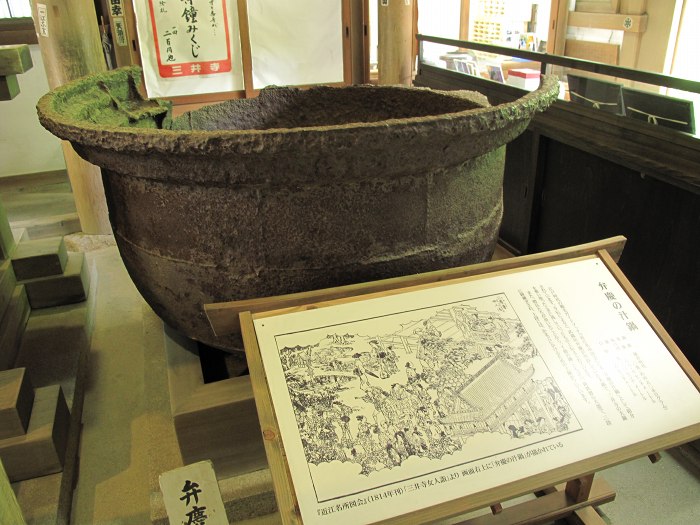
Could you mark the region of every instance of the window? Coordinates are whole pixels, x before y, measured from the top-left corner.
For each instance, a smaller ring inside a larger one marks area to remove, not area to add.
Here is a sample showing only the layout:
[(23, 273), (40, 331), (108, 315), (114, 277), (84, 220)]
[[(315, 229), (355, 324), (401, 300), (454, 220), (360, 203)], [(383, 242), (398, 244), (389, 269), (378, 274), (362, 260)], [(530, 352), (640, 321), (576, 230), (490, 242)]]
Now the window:
[(29, 0), (0, 0), (0, 18), (12, 18), (31, 17), (31, 8)]

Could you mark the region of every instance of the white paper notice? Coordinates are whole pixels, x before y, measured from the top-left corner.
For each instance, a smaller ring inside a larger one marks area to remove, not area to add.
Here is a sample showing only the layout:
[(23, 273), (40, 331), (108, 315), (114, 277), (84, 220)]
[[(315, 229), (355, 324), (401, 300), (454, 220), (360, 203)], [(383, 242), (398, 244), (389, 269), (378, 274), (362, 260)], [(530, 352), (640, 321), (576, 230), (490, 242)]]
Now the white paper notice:
[(37, 3), (37, 15), (38, 23), (39, 35), (43, 37), (48, 37), (49, 35), (48, 10), (45, 4)]
[(258, 340), (304, 524), (370, 523), (481, 491), (700, 423), (700, 394), (606, 267), (599, 259), (589, 259), (451, 285), (255, 320)]
[(136, 16), (146, 88), (149, 97), (177, 96), (237, 90), (243, 89), (243, 81), (237, 11), (235, 1), (231, 7), (231, 0), (135, 0), (134, 5)]
[(342, 14), (340, 1), (318, 0), (305, 0), (301, 2), (292, 2), (277, 0), (248, 0), (248, 10), (254, 89), (260, 89), (270, 85), (302, 85), (343, 82)]

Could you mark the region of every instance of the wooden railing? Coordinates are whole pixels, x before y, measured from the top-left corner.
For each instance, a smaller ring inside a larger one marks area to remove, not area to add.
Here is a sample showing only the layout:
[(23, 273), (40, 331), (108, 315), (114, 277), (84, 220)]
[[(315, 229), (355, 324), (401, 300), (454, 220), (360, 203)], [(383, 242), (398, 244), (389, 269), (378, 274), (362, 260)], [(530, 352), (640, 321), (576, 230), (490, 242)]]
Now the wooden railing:
[(686, 79), (679, 78), (653, 72), (639, 70), (580, 59), (523, 50), (507, 47), (461, 40), (457, 40), (418, 34), (416, 37), (419, 43), (419, 67), (423, 60), (423, 42), (430, 42), (459, 48), (509, 56), (541, 63), (541, 72), (546, 74), (548, 65), (562, 66), (588, 72), (606, 75), (613, 77), (696, 93), (700, 93), (700, 82)]

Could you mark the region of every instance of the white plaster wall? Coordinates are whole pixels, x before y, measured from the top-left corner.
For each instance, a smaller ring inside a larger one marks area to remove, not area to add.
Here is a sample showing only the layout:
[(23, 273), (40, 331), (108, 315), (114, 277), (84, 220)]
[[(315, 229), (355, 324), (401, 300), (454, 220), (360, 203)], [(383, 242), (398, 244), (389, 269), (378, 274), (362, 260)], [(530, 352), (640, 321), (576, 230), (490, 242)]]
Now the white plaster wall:
[(0, 101), (0, 177), (65, 169), (65, 165), (59, 139), (53, 136), (40, 125), (35, 108), (38, 99), (50, 90), (48, 84), (38, 44), (30, 46), (33, 66), (29, 71), (17, 76), (20, 89), (19, 95), (10, 101)]
[(682, 5), (682, 0), (647, 0), (646, 10), (648, 17), (648, 24), (646, 32), (642, 35), (637, 64), (637, 69), (669, 74), (671, 65), (668, 55), (669, 45), (672, 52), (678, 25), (678, 18)]

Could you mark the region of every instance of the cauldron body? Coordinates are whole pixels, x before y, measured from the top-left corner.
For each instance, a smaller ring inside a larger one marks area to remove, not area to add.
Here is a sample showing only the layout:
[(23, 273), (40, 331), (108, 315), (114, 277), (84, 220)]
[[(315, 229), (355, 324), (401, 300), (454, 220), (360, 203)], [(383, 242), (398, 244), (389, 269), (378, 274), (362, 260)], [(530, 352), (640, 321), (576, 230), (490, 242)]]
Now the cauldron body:
[(267, 89), (255, 99), (232, 101), (187, 113), (173, 120), (164, 104), (140, 99), (136, 87), (141, 71), (132, 67), (82, 79), (51, 92), (38, 103), (41, 123), (56, 135), (70, 141), (80, 156), (101, 167), (112, 227), (126, 268), (142, 295), (163, 320), (192, 338), (230, 351), (241, 347), (236, 337), (215, 337), (206, 320), (202, 304), (283, 294), (421, 272), (487, 260), (493, 253), (502, 214), (502, 184), (505, 144), (524, 130), (535, 112), (545, 109), (556, 96), (558, 85), (550, 78), (539, 90), (511, 103), (493, 107), (479, 93), (371, 86)]

